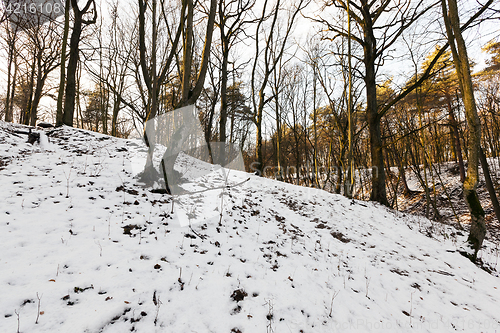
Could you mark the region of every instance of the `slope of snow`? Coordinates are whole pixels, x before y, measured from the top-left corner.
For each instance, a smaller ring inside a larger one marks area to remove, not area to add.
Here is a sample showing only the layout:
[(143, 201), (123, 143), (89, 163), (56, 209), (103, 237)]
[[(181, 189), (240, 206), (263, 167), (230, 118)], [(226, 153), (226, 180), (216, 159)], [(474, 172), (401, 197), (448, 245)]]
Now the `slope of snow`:
[[(26, 137), (12, 132), (24, 128), (0, 122), (0, 233), (0, 332), (37, 332), (409, 332), (494, 332), (500, 330), (500, 280), (477, 267), (455, 251), (466, 238), (457, 231), (422, 218), (397, 213), (370, 203), (355, 201), (319, 190), (295, 186), (233, 171), (224, 174), (217, 168), (200, 179), (192, 176), (184, 187), (193, 194), (176, 196), (172, 215), (172, 198), (141, 187), (133, 177), (141, 160), (145, 162), (146, 150), (140, 141), (118, 139), (86, 131), (67, 128), (55, 129), (38, 145), (25, 144)], [(482, 253), (483, 260), (495, 268), (499, 252), (489, 245)], [(198, 162), (181, 155), (180, 167), (196, 166)], [(231, 186), (222, 193), (225, 177)]]

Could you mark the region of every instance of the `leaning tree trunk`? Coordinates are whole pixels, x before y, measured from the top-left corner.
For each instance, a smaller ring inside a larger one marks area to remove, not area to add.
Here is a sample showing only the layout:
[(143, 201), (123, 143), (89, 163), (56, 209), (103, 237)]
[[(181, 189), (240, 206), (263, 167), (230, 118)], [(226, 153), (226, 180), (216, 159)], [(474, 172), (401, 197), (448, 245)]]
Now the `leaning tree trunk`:
[[(458, 77), (464, 105), (466, 118), (470, 133), (469, 144), (467, 175), (464, 184), (464, 194), (471, 216), (471, 220), (470, 233), (468, 239), (468, 243), (472, 250), (465, 253), (471, 260), (475, 261), (486, 234), (485, 214), (478, 197), (476, 189), (478, 182), (478, 172), (481, 134), (481, 125), (477, 112), (466, 46), (461, 32), (457, 4), (456, 0), (442, 0), (442, 10), (449, 42), (451, 49)], [(447, 10), (447, 2), (449, 7)]]

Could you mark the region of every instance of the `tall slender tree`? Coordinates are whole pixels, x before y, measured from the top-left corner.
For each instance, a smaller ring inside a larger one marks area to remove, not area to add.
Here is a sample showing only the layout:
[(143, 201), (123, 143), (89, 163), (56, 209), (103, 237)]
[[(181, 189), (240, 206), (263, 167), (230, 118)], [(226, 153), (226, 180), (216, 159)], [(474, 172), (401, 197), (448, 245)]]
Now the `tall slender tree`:
[(57, 103), (56, 116), (56, 126), (63, 125), (63, 116), (64, 112), (63, 107), (64, 97), (64, 93), (66, 82), (66, 60), (67, 56), (66, 52), (67, 46), (67, 41), (69, 33), (70, 7), (71, 0), (65, 0), (64, 28), (63, 33), (62, 45), (61, 50), (60, 73), (60, 78), (59, 83)]
[(18, 67), (17, 62), (17, 50), (16, 46), (18, 30), (16, 25), (12, 30), (8, 23), (5, 26), (5, 39), (7, 46), (8, 50), (7, 69), (7, 88), (5, 102), (5, 122), (13, 122), (13, 101), (16, 88), (17, 71)]
[(456, 69), (465, 110), (466, 119), (469, 127), (469, 137), (468, 162), (467, 175), (464, 184), (464, 196), (470, 212), (471, 220), (470, 230), (468, 241), (472, 251), (466, 253), (474, 262), (477, 258), (477, 254), (481, 247), (486, 234), (485, 213), (479, 200), (477, 193), (477, 187), (479, 175), (478, 170), (481, 147), (481, 124), (478, 116), (473, 87), (466, 45), (461, 32), (458, 8), (456, 0), (441, 0), (443, 16), (447, 35)]
[[(71, 6), (73, 11), (74, 17), (72, 32), (70, 40), (69, 58), (68, 62), (63, 111), (62, 119), (62, 123), (68, 126), (73, 126), (73, 122), (75, 106), (76, 88), (76, 76), (79, 57), (79, 45), (81, 40), (81, 36), (84, 26), (94, 24), (97, 19), (97, 13), (95, 0), (88, 0), (83, 8), (79, 10), (78, 0), (71, 0)], [(88, 14), (92, 14), (91, 19), (83, 18)]]

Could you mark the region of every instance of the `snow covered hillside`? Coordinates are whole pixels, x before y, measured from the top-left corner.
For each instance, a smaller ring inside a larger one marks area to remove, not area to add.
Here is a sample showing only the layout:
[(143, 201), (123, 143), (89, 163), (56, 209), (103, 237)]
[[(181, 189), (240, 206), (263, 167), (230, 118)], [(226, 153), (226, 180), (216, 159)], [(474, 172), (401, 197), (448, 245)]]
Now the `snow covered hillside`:
[[(175, 197), (173, 215), (171, 197), (141, 186), (134, 177), (145, 163), (146, 148), (140, 141), (118, 139), (86, 131), (63, 127), (42, 133), (40, 144), (26, 144), (26, 135), (14, 133), (27, 128), (0, 122), (0, 234), (0, 332), (245, 332), (498, 332), (500, 328), (500, 278), (477, 267), (455, 251), (467, 237), (452, 228), (365, 202), (352, 202), (341, 196), (261, 178), (241, 172), (229, 172), (228, 183), (237, 184), (224, 192), (209, 189), (219, 187), (223, 174), (215, 168), (188, 184), (192, 193)], [(491, 269), (497, 268), (499, 249), (488, 241), (480, 256)], [(184, 155), (180, 166), (198, 166), (194, 160)]]

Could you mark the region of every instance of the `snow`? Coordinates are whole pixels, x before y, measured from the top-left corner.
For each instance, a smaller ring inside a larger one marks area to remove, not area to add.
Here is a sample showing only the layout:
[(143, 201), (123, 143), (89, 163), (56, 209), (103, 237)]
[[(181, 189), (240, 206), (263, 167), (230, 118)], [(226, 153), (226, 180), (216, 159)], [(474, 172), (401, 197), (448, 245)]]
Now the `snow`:
[[(173, 215), (171, 198), (141, 186), (134, 177), (145, 161), (146, 148), (141, 141), (118, 139), (91, 132), (64, 127), (42, 132), (40, 145), (27, 145), (25, 136), (12, 133), (24, 127), (0, 122), (0, 173), (2, 189), (0, 193), (0, 232), (3, 236), (0, 248), (0, 332), (33, 332), (456, 332), (495, 332), (500, 330), (500, 281), (495, 271), (490, 275), (456, 252), (467, 236), (452, 228), (420, 217), (399, 213), (371, 203), (356, 201), (315, 189), (296, 186), (259, 177), (239, 171), (223, 170), (181, 155), (177, 170), (186, 170), (184, 190), (196, 193), (175, 196)], [(499, 253), (493, 244), (487, 242), (480, 254), (490, 268), (496, 268)], [(209, 167), (202, 177), (191, 170)], [(222, 192), (226, 179), (232, 187)]]

